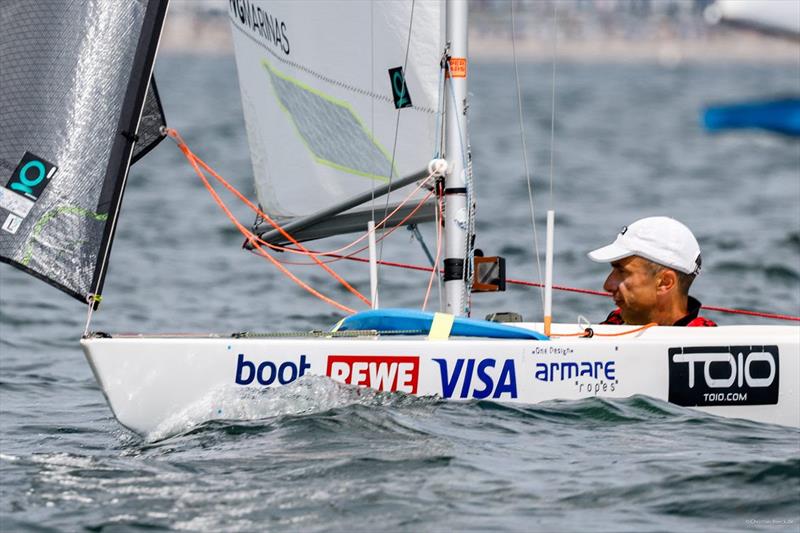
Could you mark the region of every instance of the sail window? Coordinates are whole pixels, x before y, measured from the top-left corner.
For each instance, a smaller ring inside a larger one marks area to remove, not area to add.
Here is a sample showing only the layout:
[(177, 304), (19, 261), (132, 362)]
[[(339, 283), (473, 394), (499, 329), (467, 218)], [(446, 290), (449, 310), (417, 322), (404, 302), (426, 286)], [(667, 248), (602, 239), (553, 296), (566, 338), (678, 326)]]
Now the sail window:
[(386, 152), (372, 137), (349, 104), (324, 94), (280, 73), (264, 60), (263, 65), (269, 73), (275, 93), (283, 110), (287, 113), (306, 147), (312, 152), (317, 162), (334, 167), (342, 171), (385, 181), (389, 178), (392, 162)]

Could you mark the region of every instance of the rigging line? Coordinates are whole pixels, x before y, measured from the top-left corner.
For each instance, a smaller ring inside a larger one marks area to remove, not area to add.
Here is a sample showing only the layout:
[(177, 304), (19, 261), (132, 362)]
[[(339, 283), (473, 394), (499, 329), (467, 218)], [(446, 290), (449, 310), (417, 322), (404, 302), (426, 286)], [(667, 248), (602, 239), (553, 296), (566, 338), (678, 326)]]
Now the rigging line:
[(553, 43), (552, 66), (551, 89), (551, 121), (550, 144), (550, 164), (549, 187), (549, 207), (552, 211), (554, 207), (553, 194), (554, 162), (554, 141), (556, 102), (556, 75), (558, 35), (558, 2), (553, 2)]
[[(447, 56), (449, 52), (449, 48), (446, 44), (440, 62), (437, 102), (437, 109), (435, 130), (435, 152), (433, 158), (436, 159), (442, 158), (445, 151), (445, 109), (446, 105), (445, 86), (445, 74), (447, 66)], [(443, 278), (441, 274), (436, 275), (439, 310), (444, 309)], [(436, 225), (436, 234), (438, 239), (443, 222), (439, 217), (438, 203), (434, 201), (434, 220)], [(444, 176), (439, 178), (444, 183)], [(432, 267), (436, 268), (437, 264), (433, 264)], [(435, 183), (434, 187), (438, 187)]]
[[(443, 310), (445, 307), (445, 300), (443, 284), (443, 276), (442, 271), (437, 268), (438, 264), (433, 264), (432, 267), (436, 270), (439, 310)], [(438, 201), (434, 203), (435, 216), (434, 216), (436, 227), (436, 231), (437, 239), (443, 239), (444, 220), (443, 211), (439, 209)]]
[[(335, 251), (329, 252), (302, 251), (286, 247), (277, 247), (284, 251), (303, 255), (314, 256), (329, 256), (334, 258), (330, 260), (320, 260), (325, 263), (330, 263), (354, 256), (368, 249), (368, 245), (360, 248), (344, 256), (339, 255)], [(424, 206), (427, 200), (433, 193), (431, 190), (417, 205), (414, 209), (399, 222), (376, 239), (379, 241), (385, 239), (416, 214), (416, 212)], [(303, 265), (307, 266), (315, 264), (315, 262), (287, 261), (278, 260), (283, 264), (298, 265)], [(272, 247), (276, 246), (265, 242), (256, 235), (257, 240)]]
[[(432, 267), (422, 307), (422, 311), (426, 310), (427, 305), (431, 290), (433, 281), (437, 274), (436, 269)], [(441, 226), (437, 223), (437, 243), (436, 258), (434, 265), (438, 264), (441, 258), (442, 244)], [(443, 201), (443, 195), (437, 195), (437, 210), (438, 212), (437, 219), (443, 218), (443, 209), (442, 205)]]
[(213, 188), (198, 164), (198, 160), (189, 150), (185, 144), (179, 147), (187, 158), (197, 174), (201, 179), (204, 185), (220, 207), (239, 230), (259, 251), (261, 255), (267, 259), (285, 275), (301, 287), (313, 295), (331, 305), (347, 313), (354, 314), (355, 310), (337, 302), (321, 293), (306, 283), (301, 280), (273, 258), (267, 253), (256, 243), (252, 239), (254, 236), (251, 231), (242, 225), (224, 203), (219, 195)]
[[(512, 49), (517, 94), (518, 114), (522, 147), (523, 159), (525, 170), (530, 216), (533, 236), (534, 254), (536, 259), (536, 263), (539, 283), (543, 280), (535, 217), (533, 184), (532, 182), (528, 159), (528, 153), (525, 132), (523, 115), (520, 80), (518, 68), (518, 62), (516, 50), (516, 15), (514, 7), (516, 0), (511, 0), (511, 17), (512, 29), (511, 33)], [(540, 297), (543, 310), (544, 308), (544, 290), (540, 290)]]
[(595, 332), (591, 327), (587, 328), (583, 331), (575, 333), (560, 333), (562, 334), (555, 333), (551, 334), (550, 338), (573, 337), (579, 337), (583, 338), (592, 337), (616, 337), (629, 335), (641, 332), (645, 330), (658, 325), (655, 321), (649, 323), (634, 329), (615, 333), (601, 333)]
[[(800, 316), (791, 315), (769, 312), (748, 310), (707, 305), (702, 305), (700, 309), (729, 314), (736, 314), (776, 320), (800, 322)], [(609, 293), (599, 291), (554, 284), (552, 289), (556, 290), (587, 295), (599, 296), (609, 298), (613, 296)], [(426, 272), (431, 272), (431, 267), (388, 261), (382, 261), (382, 264), (389, 267)], [(539, 283), (511, 278), (507, 278), (506, 283), (517, 285), (535, 287), (542, 287), (543, 285)], [(363, 263), (367, 263), (369, 260), (365, 258), (355, 257), (352, 254), (347, 256), (339, 256), (339, 258)], [(441, 276), (443, 269), (438, 269)]]
[[(374, 92), (374, 80), (375, 76), (374, 67), (374, 50), (375, 46), (374, 37), (374, 4), (370, 1), (370, 76), (371, 92)], [(370, 99), (371, 115), (370, 132), (370, 136), (373, 143), (375, 142), (375, 104), (374, 99)], [(371, 199), (370, 203), (371, 219), (373, 222), (375, 218), (375, 180), (371, 180)]]
[[(300, 255), (315, 256), (323, 256), (335, 254), (343, 252), (369, 237), (370, 233), (374, 233), (379, 228), (385, 227), (389, 221), (404, 205), (410, 201), (412, 196), (418, 191), (424, 187), (427, 182), (433, 177), (431, 175), (420, 182), (416, 188), (382, 220), (375, 225), (374, 229), (365, 233), (352, 242), (337, 249), (324, 252), (310, 252), (304, 247), (297, 249), (270, 243), (264, 240), (260, 237), (257, 237), (260, 243), (275, 251), (286, 252)], [(433, 193), (433, 191), (429, 191), (418, 203), (415, 209), (403, 218), (399, 224), (393, 227), (391, 231), (386, 236), (398, 226), (410, 219)], [(232, 193), (241, 198), (240, 193), (231, 187), (227, 187)], [(277, 223), (267, 220), (277, 229), (278, 227)], [(377, 239), (382, 240), (384, 236)]]
[[(412, 0), (407, 40), (404, 60), (402, 74), (403, 72), (403, 82), (406, 87), (405, 78), (410, 47), (413, 24), (415, 4), (417, 0)], [(394, 175), (394, 169), (398, 139), (401, 108), (396, 110), (396, 119), (392, 153), (391, 164), (389, 174), (389, 184), (391, 185)], [(390, 194), (387, 194), (384, 209), (384, 217), (388, 211)], [(378, 259), (382, 259), (383, 247), (383, 242), (382, 240), (378, 254)], [(380, 265), (380, 261), (377, 263)]]
[[(255, 37), (237, 24), (230, 26), (236, 30), (272, 56), (273, 58), (282, 63), (332, 85), (363, 95), (388, 104), (393, 104), (393, 99), (383, 94), (370, 93), (365, 89), (351, 85), (340, 80), (328, 77), (301, 64), (290, 60), (276, 53), (273, 48)], [(429, 108), (421, 107), (412, 105), (407, 109), (411, 109), (429, 114), (434, 114), (436, 110)]]
[[(224, 186), (252, 209), (261, 214), (274, 225), (274, 221), (259, 209), (233, 187), (201, 159), (193, 153), (178, 132), (171, 128), (165, 128), (165, 132), (174, 140), (187, 159), (204, 182), (205, 183), (207, 179), (199, 167), (201, 166), (207, 171)], [(356, 289), (329, 267), (321, 262), (316, 258), (317, 264), (324, 269), (324, 270), (363, 302), (371, 307), (370, 301)], [(282, 228), (278, 227), (282, 234), (300, 248), (305, 249), (302, 245), (286, 232)], [(218, 203), (222, 201), (212, 187), (209, 191)], [(281, 271), (287, 270), (270, 256), (269, 258)], [(231, 212), (222, 204), (219, 206), (224, 209), (227, 213)], [(234, 217), (235, 223), (237, 227), (241, 225)], [(248, 239), (255, 245), (259, 244), (254, 242), (248, 236)], [(311, 293), (323, 297), (321, 294), (313, 292)], [(309, 287), (309, 292), (314, 291)], [(252, 234), (248, 229), (246, 232)], [(301, 283), (299, 279), (297, 281)]]
[[(258, 208), (218, 174), (214, 170), (198, 157), (189, 151), (188, 146), (186, 149), (193, 159), (198, 163), (214, 177), (223, 184), (223, 186), (242, 200), (246, 205), (252, 209), (258, 209)], [(312, 255), (312, 259), (330, 275), (350, 292), (366, 304), (371, 307), (371, 302), (348, 282), (328, 266), (321, 261), (316, 257)], [(282, 234), (302, 250), (309, 251), (286, 231), (278, 227)], [(267, 215), (260, 210), (257, 211), (274, 226), (277, 224)], [(260, 243), (253, 243), (260, 246)], [(255, 237), (259, 240), (262, 239)]]
[(445, 69), (443, 65), (439, 71), (439, 75), (437, 101), (437, 109), (434, 130), (436, 136), (433, 159), (441, 158), (444, 151), (444, 115), (445, 99), (444, 95), (445, 79), (444, 75)]
[(416, 240), (420, 245), (426, 257), (430, 263), (432, 267), (436, 266), (435, 260), (428, 247), (419, 229), (417, 224), (411, 223), (407, 228), (412, 234), (412, 239)]

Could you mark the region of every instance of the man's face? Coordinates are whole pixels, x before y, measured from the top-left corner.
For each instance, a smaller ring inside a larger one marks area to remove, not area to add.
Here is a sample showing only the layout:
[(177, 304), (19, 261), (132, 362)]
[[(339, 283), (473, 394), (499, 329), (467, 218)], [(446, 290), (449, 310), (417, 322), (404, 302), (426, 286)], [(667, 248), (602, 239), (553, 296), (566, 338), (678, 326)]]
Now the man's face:
[(612, 269), (604, 284), (603, 288), (612, 294), (615, 302), (621, 311), (623, 320), (628, 324), (641, 325), (651, 322), (652, 313), (656, 309), (658, 281), (658, 276), (654, 273), (650, 262), (638, 256), (632, 256), (611, 263)]

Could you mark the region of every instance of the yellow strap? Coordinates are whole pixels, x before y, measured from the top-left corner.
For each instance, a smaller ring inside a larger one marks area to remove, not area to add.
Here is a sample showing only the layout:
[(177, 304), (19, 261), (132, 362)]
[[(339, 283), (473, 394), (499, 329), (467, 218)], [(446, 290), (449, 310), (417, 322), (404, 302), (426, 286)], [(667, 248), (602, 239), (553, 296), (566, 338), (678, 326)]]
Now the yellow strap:
[(345, 320), (345, 318), (343, 318), (332, 328), (331, 332), (337, 332), (344, 322)]
[(450, 314), (436, 312), (434, 316), (428, 338), (428, 340), (448, 340), (454, 321), (454, 315)]

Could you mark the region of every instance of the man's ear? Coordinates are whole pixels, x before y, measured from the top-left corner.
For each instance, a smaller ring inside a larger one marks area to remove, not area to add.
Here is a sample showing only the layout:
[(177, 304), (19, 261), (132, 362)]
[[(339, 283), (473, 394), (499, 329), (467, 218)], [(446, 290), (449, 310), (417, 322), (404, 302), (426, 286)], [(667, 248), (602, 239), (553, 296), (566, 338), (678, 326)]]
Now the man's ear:
[(659, 277), (657, 287), (657, 291), (660, 293), (666, 293), (674, 289), (677, 285), (678, 281), (677, 275), (672, 269), (664, 268), (658, 275)]

